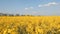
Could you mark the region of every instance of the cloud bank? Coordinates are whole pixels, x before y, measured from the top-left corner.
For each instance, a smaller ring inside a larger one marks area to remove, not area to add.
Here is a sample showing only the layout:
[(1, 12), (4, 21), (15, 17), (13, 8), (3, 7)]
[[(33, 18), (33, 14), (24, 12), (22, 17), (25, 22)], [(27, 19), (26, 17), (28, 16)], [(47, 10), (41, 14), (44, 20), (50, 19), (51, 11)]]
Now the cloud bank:
[(40, 5), (37, 6), (39, 7), (47, 7), (59, 4), (55, 2), (51, 2), (46, 4)]
[[(48, 7), (58, 5), (58, 3), (54, 2), (50, 2), (46, 4), (40, 4), (36, 6), (38, 7)], [(35, 8), (33, 7), (27, 7), (29, 8), (25, 8), (25, 10), (30, 10)]]

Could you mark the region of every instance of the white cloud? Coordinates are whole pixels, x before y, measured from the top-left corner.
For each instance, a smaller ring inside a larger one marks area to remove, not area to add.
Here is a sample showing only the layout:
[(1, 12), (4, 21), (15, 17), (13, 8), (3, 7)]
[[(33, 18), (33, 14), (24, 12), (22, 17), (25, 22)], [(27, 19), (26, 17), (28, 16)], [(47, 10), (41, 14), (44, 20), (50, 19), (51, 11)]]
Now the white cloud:
[(28, 8), (25, 8), (25, 10), (28, 10)]
[(25, 10), (30, 10), (34, 8), (35, 7), (27, 7), (29, 8), (25, 8)]
[(46, 4), (40, 5), (37, 6), (39, 7), (47, 7), (59, 4), (55, 2), (51, 2)]
[(38, 5), (38, 7), (42, 7), (42, 5)]

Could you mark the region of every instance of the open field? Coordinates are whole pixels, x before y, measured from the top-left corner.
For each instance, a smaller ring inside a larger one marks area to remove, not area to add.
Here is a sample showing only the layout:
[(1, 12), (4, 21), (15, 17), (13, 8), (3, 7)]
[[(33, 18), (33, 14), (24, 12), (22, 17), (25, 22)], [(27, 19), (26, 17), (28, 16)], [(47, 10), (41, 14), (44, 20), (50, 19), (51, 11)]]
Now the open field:
[(60, 16), (13, 16), (15, 17), (11, 16), (0, 16), (0, 34), (60, 34)]

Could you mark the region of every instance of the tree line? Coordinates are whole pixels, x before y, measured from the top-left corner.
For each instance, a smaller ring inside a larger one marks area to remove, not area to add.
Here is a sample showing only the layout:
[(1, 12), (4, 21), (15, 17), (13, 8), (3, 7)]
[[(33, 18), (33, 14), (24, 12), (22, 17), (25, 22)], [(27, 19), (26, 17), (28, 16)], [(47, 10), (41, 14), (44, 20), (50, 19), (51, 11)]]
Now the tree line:
[(12, 14), (0, 13), (0, 16), (34, 16), (32, 15), (26, 15), (14, 14), (16, 15)]

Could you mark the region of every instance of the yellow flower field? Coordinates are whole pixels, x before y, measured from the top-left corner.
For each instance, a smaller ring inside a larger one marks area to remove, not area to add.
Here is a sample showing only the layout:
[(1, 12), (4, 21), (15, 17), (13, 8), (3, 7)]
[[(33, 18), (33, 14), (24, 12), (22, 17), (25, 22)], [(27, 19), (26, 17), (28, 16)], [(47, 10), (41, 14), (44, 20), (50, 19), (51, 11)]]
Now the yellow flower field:
[(0, 16), (0, 34), (60, 34), (60, 16)]

